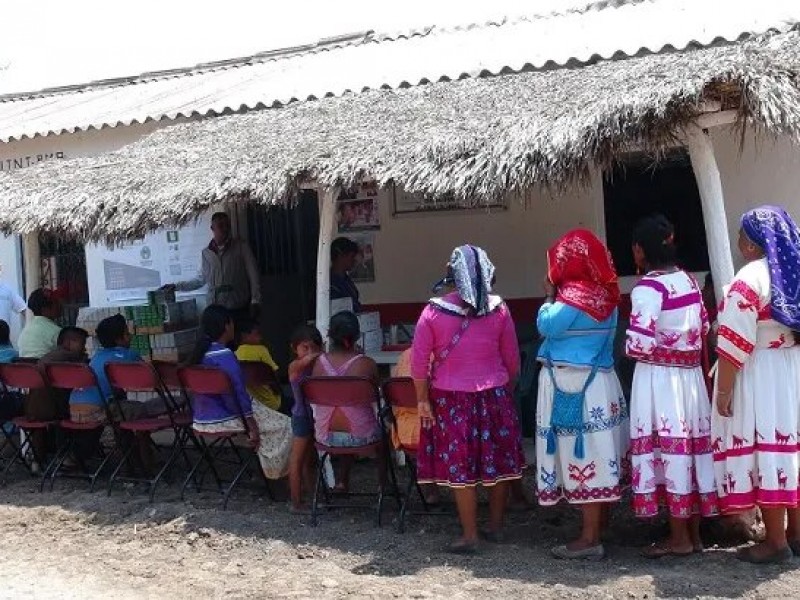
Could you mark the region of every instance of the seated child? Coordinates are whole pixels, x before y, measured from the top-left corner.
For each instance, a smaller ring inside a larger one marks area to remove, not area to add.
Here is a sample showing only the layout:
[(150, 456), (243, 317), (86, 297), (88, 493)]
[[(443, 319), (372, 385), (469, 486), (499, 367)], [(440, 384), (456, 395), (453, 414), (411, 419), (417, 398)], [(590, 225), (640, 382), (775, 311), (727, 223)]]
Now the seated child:
[[(279, 369), (268, 349), (264, 344), (258, 323), (251, 319), (244, 319), (236, 323), (239, 345), (235, 353), (240, 362), (261, 362), (265, 364), (275, 372)], [(253, 399), (258, 401), (266, 407), (279, 412), (281, 408), (281, 396), (268, 385), (254, 387), (250, 386), (246, 389)]]
[(10, 339), (10, 328), (8, 323), (0, 318), (0, 363), (9, 363), (14, 361), (19, 355), (18, 351), (12, 346)]
[(304, 379), (310, 376), (314, 363), (322, 350), (322, 336), (315, 326), (303, 325), (291, 335), (290, 345), (295, 358), (289, 365), (289, 377), (294, 397), (294, 403), (292, 409), (292, 426), (293, 442), (291, 452), (289, 478), (292, 512), (301, 513), (306, 510), (303, 503), (303, 480), (308, 488), (312, 488), (314, 479), (313, 469), (314, 459), (313, 436), (313, 420), (309, 408), (302, 395), (300, 385)]
[(70, 419), (80, 422), (103, 422), (107, 420), (106, 403), (116, 396), (117, 402), (111, 404), (111, 410), (116, 412), (121, 409), (122, 414), (114, 417), (132, 420), (162, 414), (165, 410), (162, 400), (156, 399), (145, 402), (128, 400), (124, 394), (115, 394), (106, 376), (105, 365), (110, 362), (138, 362), (143, 361), (139, 353), (130, 349), (131, 336), (128, 330), (126, 318), (119, 314), (103, 320), (98, 324), (96, 334), (102, 348), (97, 351), (89, 363), (96, 376), (100, 390), (99, 395), (97, 388), (88, 388), (72, 391), (70, 398)]

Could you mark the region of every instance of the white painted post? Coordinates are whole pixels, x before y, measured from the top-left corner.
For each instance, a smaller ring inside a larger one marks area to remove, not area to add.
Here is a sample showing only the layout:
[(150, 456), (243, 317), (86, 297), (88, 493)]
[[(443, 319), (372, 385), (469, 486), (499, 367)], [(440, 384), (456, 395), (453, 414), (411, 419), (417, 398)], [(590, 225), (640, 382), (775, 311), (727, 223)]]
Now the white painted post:
[(339, 188), (318, 188), (319, 202), (320, 226), (318, 248), (317, 266), (316, 319), (316, 326), (322, 334), (323, 340), (327, 340), (327, 335), (330, 317), (330, 247), (333, 240), (336, 210), (336, 203), (339, 193)]
[(25, 297), (29, 297), (30, 293), (41, 286), (41, 259), (38, 232), (26, 234), (22, 237), (23, 244), (23, 254)]
[(707, 132), (698, 126), (688, 128), (685, 140), (700, 193), (708, 245), (710, 263), (713, 276), (716, 297), (721, 300), (723, 296), (722, 288), (733, 280), (734, 272), (722, 184), (712, 142)]

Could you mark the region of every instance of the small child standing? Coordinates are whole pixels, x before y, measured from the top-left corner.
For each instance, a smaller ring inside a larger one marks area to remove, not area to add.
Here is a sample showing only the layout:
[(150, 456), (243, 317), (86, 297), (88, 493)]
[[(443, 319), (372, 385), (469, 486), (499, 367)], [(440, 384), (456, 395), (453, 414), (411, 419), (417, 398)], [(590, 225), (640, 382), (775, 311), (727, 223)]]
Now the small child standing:
[(294, 397), (294, 404), (292, 408), (292, 426), (293, 442), (291, 450), (289, 478), (292, 512), (301, 513), (306, 511), (303, 501), (304, 479), (306, 487), (313, 485), (313, 466), (314, 462), (313, 443), (313, 420), (310, 408), (304, 400), (300, 386), (303, 380), (310, 376), (315, 362), (322, 351), (322, 335), (315, 327), (310, 325), (302, 325), (291, 335), (290, 344), (295, 359), (289, 365), (288, 373)]
[[(277, 372), (278, 368), (263, 340), (259, 325), (254, 319), (244, 319), (236, 323), (239, 345), (235, 352), (237, 359), (241, 362), (260, 362), (266, 364), (273, 372)], [(250, 396), (265, 406), (275, 411), (281, 411), (281, 395), (267, 385), (248, 386), (247, 390)]]

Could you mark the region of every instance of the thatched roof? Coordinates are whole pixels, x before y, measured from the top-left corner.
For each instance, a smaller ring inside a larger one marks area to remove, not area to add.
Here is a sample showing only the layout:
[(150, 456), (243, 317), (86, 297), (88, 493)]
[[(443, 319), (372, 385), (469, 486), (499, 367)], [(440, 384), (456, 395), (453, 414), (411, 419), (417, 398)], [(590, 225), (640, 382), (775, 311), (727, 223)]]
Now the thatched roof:
[(655, 151), (673, 143), (681, 128), (698, 116), (703, 100), (717, 100), (768, 133), (800, 136), (800, 33), (794, 31), (727, 46), (602, 62), (589, 66), (433, 83), (407, 89), (373, 91), (172, 126), (112, 153), (95, 157), (51, 162), (0, 177), (0, 228), (21, 233), (44, 229), (83, 239), (114, 241), (136, 236), (162, 226), (183, 224), (217, 202), (251, 200), (267, 204), (289, 200), (299, 181), (314, 179), (327, 186), (351, 183), (365, 174), (384, 184), (393, 181), (413, 192), (456, 195), (466, 204), (477, 204), (536, 185), (558, 186), (584, 177), (594, 164), (607, 165), (632, 143)]

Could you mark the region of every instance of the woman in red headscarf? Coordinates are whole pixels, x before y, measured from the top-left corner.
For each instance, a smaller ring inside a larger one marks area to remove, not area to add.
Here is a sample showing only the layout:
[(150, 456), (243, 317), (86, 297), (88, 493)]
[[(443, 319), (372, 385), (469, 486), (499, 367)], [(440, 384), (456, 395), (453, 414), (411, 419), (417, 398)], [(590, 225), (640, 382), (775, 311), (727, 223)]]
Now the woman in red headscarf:
[(577, 540), (554, 548), (552, 552), (556, 558), (600, 560), (606, 555), (600, 539), (604, 508), (621, 498), (621, 480), (628, 447), (628, 420), (622, 390), (614, 369), (613, 351), (620, 294), (615, 270), (608, 249), (588, 230), (576, 229), (566, 234), (548, 252), (548, 273), (545, 283), (546, 299), (538, 314), (537, 327), (544, 339), (538, 355), (543, 367), (540, 377), (537, 407), (537, 481), (539, 502), (547, 507), (562, 500), (581, 506), (583, 517), (582, 531)]

